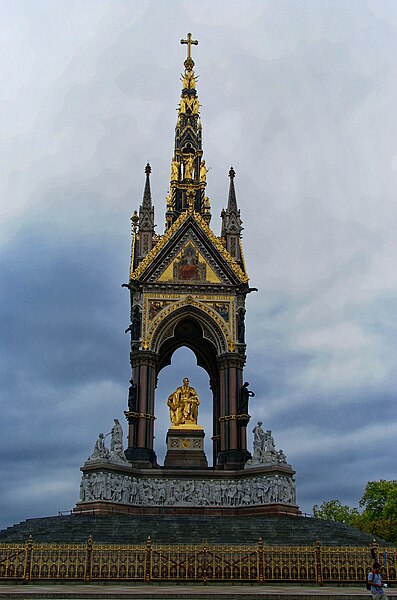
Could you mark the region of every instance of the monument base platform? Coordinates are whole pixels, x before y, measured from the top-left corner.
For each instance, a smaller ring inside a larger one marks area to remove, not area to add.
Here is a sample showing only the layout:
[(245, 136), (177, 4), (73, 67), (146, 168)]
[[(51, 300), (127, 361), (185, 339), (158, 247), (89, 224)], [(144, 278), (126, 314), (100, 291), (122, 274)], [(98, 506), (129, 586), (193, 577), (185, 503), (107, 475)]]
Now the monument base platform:
[(165, 457), (164, 466), (166, 468), (199, 469), (204, 469), (208, 468), (208, 463), (204, 451), (204, 441), (205, 433), (201, 427), (192, 428), (184, 426), (170, 428), (167, 433), (167, 452)]
[(273, 504), (250, 506), (231, 507), (191, 506), (163, 506), (159, 507), (149, 506), (136, 506), (106, 501), (97, 501), (93, 502), (79, 502), (73, 509), (73, 513), (77, 515), (100, 515), (119, 514), (135, 516), (140, 515), (167, 515), (176, 517), (190, 515), (192, 516), (197, 515), (230, 517), (237, 516), (299, 516), (300, 512), (298, 506), (294, 506), (286, 504)]
[[(182, 447), (177, 450), (169, 449), (168, 462), (173, 464), (175, 468), (137, 469), (125, 463), (119, 465), (104, 461), (100, 462), (88, 462), (82, 467), (83, 475), (80, 488), (80, 500), (74, 509), (77, 513), (105, 514), (114, 513), (136, 515), (258, 515), (299, 515), (299, 509), (296, 503), (296, 494), (294, 472), (289, 464), (279, 464), (256, 466), (246, 470), (224, 471), (198, 467), (203, 460), (201, 451), (197, 450), (198, 460), (188, 454), (188, 461), (197, 460), (196, 467), (183, 468), (186, 452)], [(185, 437), (174, 438), (174, 431), (169, 437), (170, 446), (175, 438), (179, 444)]]
[(92, 514), (88, 513), (30, 519), (0, 532), (0, 543), (20, 542), (26, 547), (26, 542), (31, 534), (35, 543), (57, 543), (61, 544), (86, 543), (90, 535), (95, 543), (118, 544), (146, 544), (149, 535), (154, 544), (202, 544), (204, 539), (211, 544), (228, 544), (232, 545), (257, 544), (260, 536), (265, 545), (299, 545), (303, 546), (312, 545), (319, 539), (323, 545), (344, 546), (367, 546), (369, 551), (373, 536), (344, 524), (299, 516), (238, 515), (233, 516), (199, 515), (189, 514), (183, 515), (141, 514), (137, 515), (119, 514)]

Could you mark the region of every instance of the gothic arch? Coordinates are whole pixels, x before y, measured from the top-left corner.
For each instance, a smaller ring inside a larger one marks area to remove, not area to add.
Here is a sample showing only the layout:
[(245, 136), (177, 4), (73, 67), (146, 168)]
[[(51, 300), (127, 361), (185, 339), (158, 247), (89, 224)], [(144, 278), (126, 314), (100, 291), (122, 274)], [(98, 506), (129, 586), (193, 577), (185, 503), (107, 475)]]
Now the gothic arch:
[[(202, 332), (202, 337), (213, 345), (216, 353), (215, 357), (225, 353), (231, 350), (232, 343), (227, 328), (217, 313), (212, 309), (202, 303), (192, 301), (192, 299), (189, 304), (184, 301), (172, 305), (163, 310), (154, 321), (148, 332), (148, 344), (149, 350), (159, 355), (161, 348), (166, 340), (174, 337), (176, 326), (182, 321), (188, 318), (198, 324)], [(175, 348), (185, 344), (181, 344)]]
[(211, 387), (215, 386), (218, 376), (216, 347), (211, 339), (207, 336), (203, 335), (203, 331), (198, 321), (194, 319), (191, 315), (187, 315), (178, 320), (178, 322), (170, 327), (170, 331), (171, 335), (164, 337), (159, 350), (159, 356), (157, 368), (157, 374), (165, 367), (171, 364), (172, 356), (176, 350), (182, 347), (187, 347), (193, 352), (196, 358), (198, 366), (202, 367), (207, 373), (211, 383)]
[[(170, 364), (174, 352), (181, 347), (189, 348), (195, 355), (198, 366), (202, 367), (208, 374), (212, 398), (213, 430), (213, 441), (219, 436), (219, 419), (220, 409), (219, 405), (220, 375), (218, 361), (219, 351), (225, 348), (226, 340), (216, 324), (204, 320), (203, 314), (198, 308), (181, 307), (161, 323), (157, 329), (156, 342), (153, 346), (152, 352), (157, 355), (156, 372), (156, 380), (161, 370)], [(214, 467), (219, 450), (217, 441), (213, 442), (213, 461)]]

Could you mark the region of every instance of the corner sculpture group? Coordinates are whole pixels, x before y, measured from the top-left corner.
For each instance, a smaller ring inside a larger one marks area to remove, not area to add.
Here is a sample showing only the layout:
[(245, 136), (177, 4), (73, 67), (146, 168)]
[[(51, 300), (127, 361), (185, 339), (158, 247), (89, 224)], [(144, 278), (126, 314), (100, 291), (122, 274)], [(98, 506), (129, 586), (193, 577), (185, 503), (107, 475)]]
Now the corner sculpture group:
[(259, 421), (253, 430), (254, 437), (253, 438), (253, 458), (247, 461), (246, 468), (261, 464), (276, 463), (283, 464), (287, 463), (286, 456), (283, 450), (276, 451), (274, 439), (271, 429), (264, 431), (262, 428), (262, 421)]
[[(122, 427), (118, 419), (114, 419), (114, 425), (110, 432), (107, 434), (100, 433), (94, 447), (93, 453), (89, 458), (87, 462), (96, 461), (103, 459), (113, 462), (120, 463), (118, 462), (126, 463), (128, 462), (125, 457), (123, 446), (123, 432)], [(105, 438), (109, 436), (111, 435), (110, 449), (105, 446)]]

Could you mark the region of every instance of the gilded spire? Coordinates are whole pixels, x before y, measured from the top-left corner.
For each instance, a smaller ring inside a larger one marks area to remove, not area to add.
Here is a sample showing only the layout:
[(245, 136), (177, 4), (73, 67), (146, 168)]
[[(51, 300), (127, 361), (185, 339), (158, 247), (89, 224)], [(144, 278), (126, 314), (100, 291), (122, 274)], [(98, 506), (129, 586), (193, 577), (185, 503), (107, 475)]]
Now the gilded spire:
[(175, 142), (174, 155), (171, 162), (170, 190), (166, 200), (166, 230), (170, 227), (182, 212), (194, 210), (202, 215), (208, 224), (211, 218), (209, 198), (205, 195), (208, 169), (203, 159), (202, 140), (202, 127), (199, 115), (200, 105), (196, 88), (197, 84), (197, 77), (193, 69), (195, 63), (191, 56), (192, 45), (198, 45), (198, 41), (191, 38), (193, 34), (187, 33), (187, 39), (181, 39), (181, 44), (187, 45), (187, 57), (184, 63), (185, 70), (181, 76), (182, 88), (178, 111), (178, 116), (175, 131)]

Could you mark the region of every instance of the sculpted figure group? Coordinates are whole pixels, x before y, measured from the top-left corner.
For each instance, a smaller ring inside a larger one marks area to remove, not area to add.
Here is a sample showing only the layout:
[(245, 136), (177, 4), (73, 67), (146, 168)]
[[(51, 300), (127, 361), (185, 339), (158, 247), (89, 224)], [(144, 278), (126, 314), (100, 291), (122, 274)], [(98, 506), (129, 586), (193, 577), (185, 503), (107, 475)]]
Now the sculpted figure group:
[(179, 113), (182, 114), (197, 115), (199, 112), (200, 105), (197, 97), (191, 97), (191, 98), (187, 95), (182, 95), (179, 106)]
[[(192, 154), (188, 154), (183, 157), (182, 163), (184, 167), (184, 179), (193, 179), (194, 169), (194, 164), (195, 156)], [(171, 163), (171, 181), (178, 181), (180, 178), (180, 170), (181, 164), (174, 158)], [(209, 168), (206, 167), (205, 160), (202, 160), (200, 165), (199, 174), (199, 180), (202, 182), (206, 182), (206, 179)]]
[(80, 501), (110, 500), (116, 502), (138, 505), (161, 506), (227, 506), (231, 507), (278, 503), (294, 504), (296, 499), (295, 483), (292, 478), (280, 475), (256, 477), (244, 480), (182, 480), (160, 479), (139, 479), (125, 475), (102, 472), (83, 475), (80, 487)]
[[(122, 427), (118, 419), (114, 419), (114, 425), (109, 433), (105, 435), (100, 433), (94, 447), (93, 452), (86, 462), (90, 462), (102, 460), (118, 463), (122, 462), (123, 463), (128, 462), (124, 455), (123, 444), (123, 432)], [(110, 449), (105, 446), (105, 439), (110, 435), (111, 437)]]
[(271, 430), (263, 430), (261, 421), (259, 421), (253, 430), (254, 437), (253, 438), (253, 455), (252, 460), (248, 461), (246, 465), (246, 468), (260, 464), (274, 463), (279, 464), (283, 464), (287, 463), (286, 455), (282, 450), (276, 451), (274, 439)]

